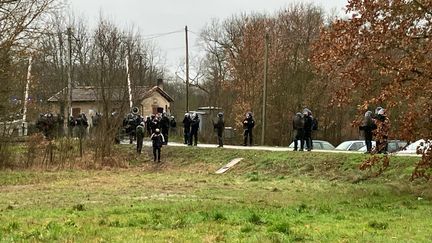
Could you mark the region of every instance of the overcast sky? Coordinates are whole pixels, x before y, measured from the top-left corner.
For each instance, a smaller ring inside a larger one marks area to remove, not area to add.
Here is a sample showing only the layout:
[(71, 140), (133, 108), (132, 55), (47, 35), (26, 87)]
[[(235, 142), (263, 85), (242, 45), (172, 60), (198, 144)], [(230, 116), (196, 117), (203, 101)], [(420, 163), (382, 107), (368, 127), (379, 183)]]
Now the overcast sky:
[[(150, 0), (69, 0), (72, 9), (76, 15), (84, 16), (92, 26), (96, 23), (100, 13), (112, 20), (121, 27), (134, 26), (139, 29), (143, 36), (182, 30), (186, 24), (191, 31), (197, 33), (208, 23), (214, 18), (220, 19), (224, 19), (235, 14), (255, 12), (264, 13), (273, 13), (293, 3), (302, 1), (280, 0)], [(184, 57), (184, 33), (181, 32), (154, 39), (155, 44), (160, 48), (166, 60), (167, 67), (174, 71)], [(347, 0), (316, 0), (314, 1), (303, 1), (308, 3), (312, 2), (321, 7), (328, 12), (334, 10), (342, 15)], [(192, 32), (190, 35), (190, 51), (192, 56), (196, 56), (198, 51), (195, 40), (195, 36)]]

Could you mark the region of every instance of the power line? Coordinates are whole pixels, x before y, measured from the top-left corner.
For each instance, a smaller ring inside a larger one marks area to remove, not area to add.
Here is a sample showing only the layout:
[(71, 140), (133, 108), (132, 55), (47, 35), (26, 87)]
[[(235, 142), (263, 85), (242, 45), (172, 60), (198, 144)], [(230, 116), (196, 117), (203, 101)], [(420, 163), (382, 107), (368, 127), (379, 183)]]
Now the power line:
[[(166, 36), (178, 33), (182, 33), (183, 31), (184, 30), (181, 30), (177, 31), (173, 31), (164, 33), (149, 35), (142, 36), (137, 38), (139, 38), (144, 41), (146, 40), (150, 40)], [(142, 38), (144, 37), (146, 37), (144, 36), (150, 36), (146, 38)]]
[[(185, 49), (185, 46), (178, 46), (176, 47), (171, 47), (165, 48), (162, 50), (176, 50)], [(195, 44), (193, 45), (189, 45), (189, 48), (191, 48), (191, 47), (195, 49), (197, 49), (201, 47), (199, 44)]]
[(140, 36), (142, 37), (147, 37), (160, 36), (169, 35), (171, 34), (183, 32), (183, 29), (179, 30), (177, 30), (168, 32), (160, 33), (150, 34)]
[(193, 31), (189, 30), (188, 31), (192, 33), (198, 37), (200, 37), (200, 34), (197, 33)]
[[(145, 41), (160, 38), (166, 36), (183, 32), (182, 28), (181, 30), (169, 31), (171, 32), (158, 33), (143, 35), (139, 35), (134, 38), (136, 38), (142, 40), (140, 41)], [(37, 32), (40, 34), (55, 36), (57, 36), (60, 34), (67, 34), (67, 32)], [(90, 34), (92, 33), (88, 33), (91, 35), (86, 36), (86, 38), (95, 40), (95, 37)], [(77, 39), (73, 34), (72, 37), (72, 38)]]
[(166, 51), (176, 50), (180, 50), (181, 49), (182, 50), (186, 48), (183, 46), (179, 47), (177, 47), (167, 48), (163, 49)]

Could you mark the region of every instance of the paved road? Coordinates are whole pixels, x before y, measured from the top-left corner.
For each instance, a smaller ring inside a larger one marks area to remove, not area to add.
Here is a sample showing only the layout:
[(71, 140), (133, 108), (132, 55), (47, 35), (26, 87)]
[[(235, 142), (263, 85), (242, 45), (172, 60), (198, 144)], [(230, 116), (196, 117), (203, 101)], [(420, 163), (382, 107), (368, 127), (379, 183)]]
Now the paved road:
[[(259, 146), (246, 146), (228, 145), (224, 145), (224, 149), (248, 150), (273, 151), (290, 151), (294, 150), (292, 148), (284, 147)], [(329, 150), (312, 150), (311, 152), (334, 153), (341, 153), (358, 154), (362, 154), (362, 152), (352, 151)], [(215, 148), (215, 149), (219, 146), (215, 144), (204, 144), (200, 143), (197, 147), (206, 148)], [(186, 147), (188, 146), (182, 143), (173, 142), (169, 142), (167, 146), (178, 147)], [(401, 156), (416, 157), (420, 157), (420, 155), (414, 154), (394, 154), (394, 153), (390, 155)], [(144, 141), (144, 142), (143, 146), (150, 147), (152, 146), (151, 142), (149, 141)], [(129, 140), (123, 140), (122, 139), (121, 144), (129, 144)]]

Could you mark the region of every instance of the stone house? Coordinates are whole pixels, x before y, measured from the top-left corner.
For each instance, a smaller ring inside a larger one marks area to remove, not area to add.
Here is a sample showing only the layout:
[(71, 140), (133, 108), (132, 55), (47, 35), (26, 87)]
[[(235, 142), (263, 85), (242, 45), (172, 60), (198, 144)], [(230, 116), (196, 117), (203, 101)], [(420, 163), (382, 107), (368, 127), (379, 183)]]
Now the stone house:
[[(89, 119), (97, 112), (104, 114), (102, 103), (103, 105), (102, 93), (106, 96), (110, 96), (111, 109), (108, 113), (115, 112), (122, 114), (130, 113), (129, 106), (129, 95), (126, 87), (117, 87), (103, 90), (93, 86), (77, 86), (72, 89), (72, 97), (71, 114), (75, 117), (84, 112)], [(164, 112), (171, 113), (171, 104), (174, 100), (163, 88), (162, 82), (158, 81), (158, 85), (153, 87), (138, 86), (133, 88), (132, 94), (133, 106), (139, 108), (139, 114), (143, 116)], [(60, 106), (65, 103), (60, 101), (65, 99), (66, 88), (48, 99), (48, 103), (50, 104), (50, 111), (53, 113), (60, 113)]]

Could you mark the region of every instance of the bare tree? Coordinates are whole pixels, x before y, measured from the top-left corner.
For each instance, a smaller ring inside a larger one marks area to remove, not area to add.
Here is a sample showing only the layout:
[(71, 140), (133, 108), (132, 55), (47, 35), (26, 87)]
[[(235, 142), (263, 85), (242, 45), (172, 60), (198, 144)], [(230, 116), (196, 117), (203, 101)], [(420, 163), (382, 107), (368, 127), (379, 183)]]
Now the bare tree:
[[(0, 1), (0, 96), (0, 123), (2, 128), (6, 128), (7, 119), (10, 115), (19, 112), (21, 107), (19, 103), (15, 104), (8, 101), (13, 95), (17, 96), (24, 93), (24, 85), (25, 78), (23, 65), (29, 56), (29, 50), (34, 42), (44, 30), (43, 22), (47, 17), (50, 10), (56, 7), (56, 0), (23, 0), (19, 1), (13, 0)], [(8, 162), (8, 147), (7, 142), (10, 141), (9, 133), (2, 133), (0, 136), (0, 162)]]
[(7, 106), (7, 100), (11, 95), (14, 88), (13, 86), (20, 77), (15, 77), (16, 73), (14, 71), (20, 63), (19, 57), (25, 56), (26, 60), (29, 56), (26, 53), (35, 41), (45, 30), (45, 26), (43, 23), (47, 18), (51, 10), (58, 6), (55, 0), (30, 0), (14, 1), (0, 1), (0, 81), (2, 84), (0, 88), (0, 113), (4, 114), (12, 108)]
[(265, 35), (269, 34), (269, 81), (268, 85), (267, 114), (268, 127), (275, 128), (268, 130), (267, 142), (271, 144), (285, 145), (291, 142), (290, 132), (292, 128), (290, 125), (293, 114), (306, 106), (314, 109), (320, 116), (319, 107), (320, 100), (324, 100), (324, 96), (317, 99), (312, 98), (311, 88), (314, 84), (315, 76), (309, 60), (311, 44), (318, 36), (320, 28), (324, 21), (324, 14), (320, 9), (310, 4), (294, 4), (272, 15), (253, 14), (234, 16), (224, 21), (213, 20), (201, 33), (201, 40), (206, 51), (204, 86), (209, 90), (211, 102), (224, 108), (228, 123), (240, 125), (245, 112), (252, 111), (255, 115), (259, 127), (262, 120), (261, 113), (262, 109)]

